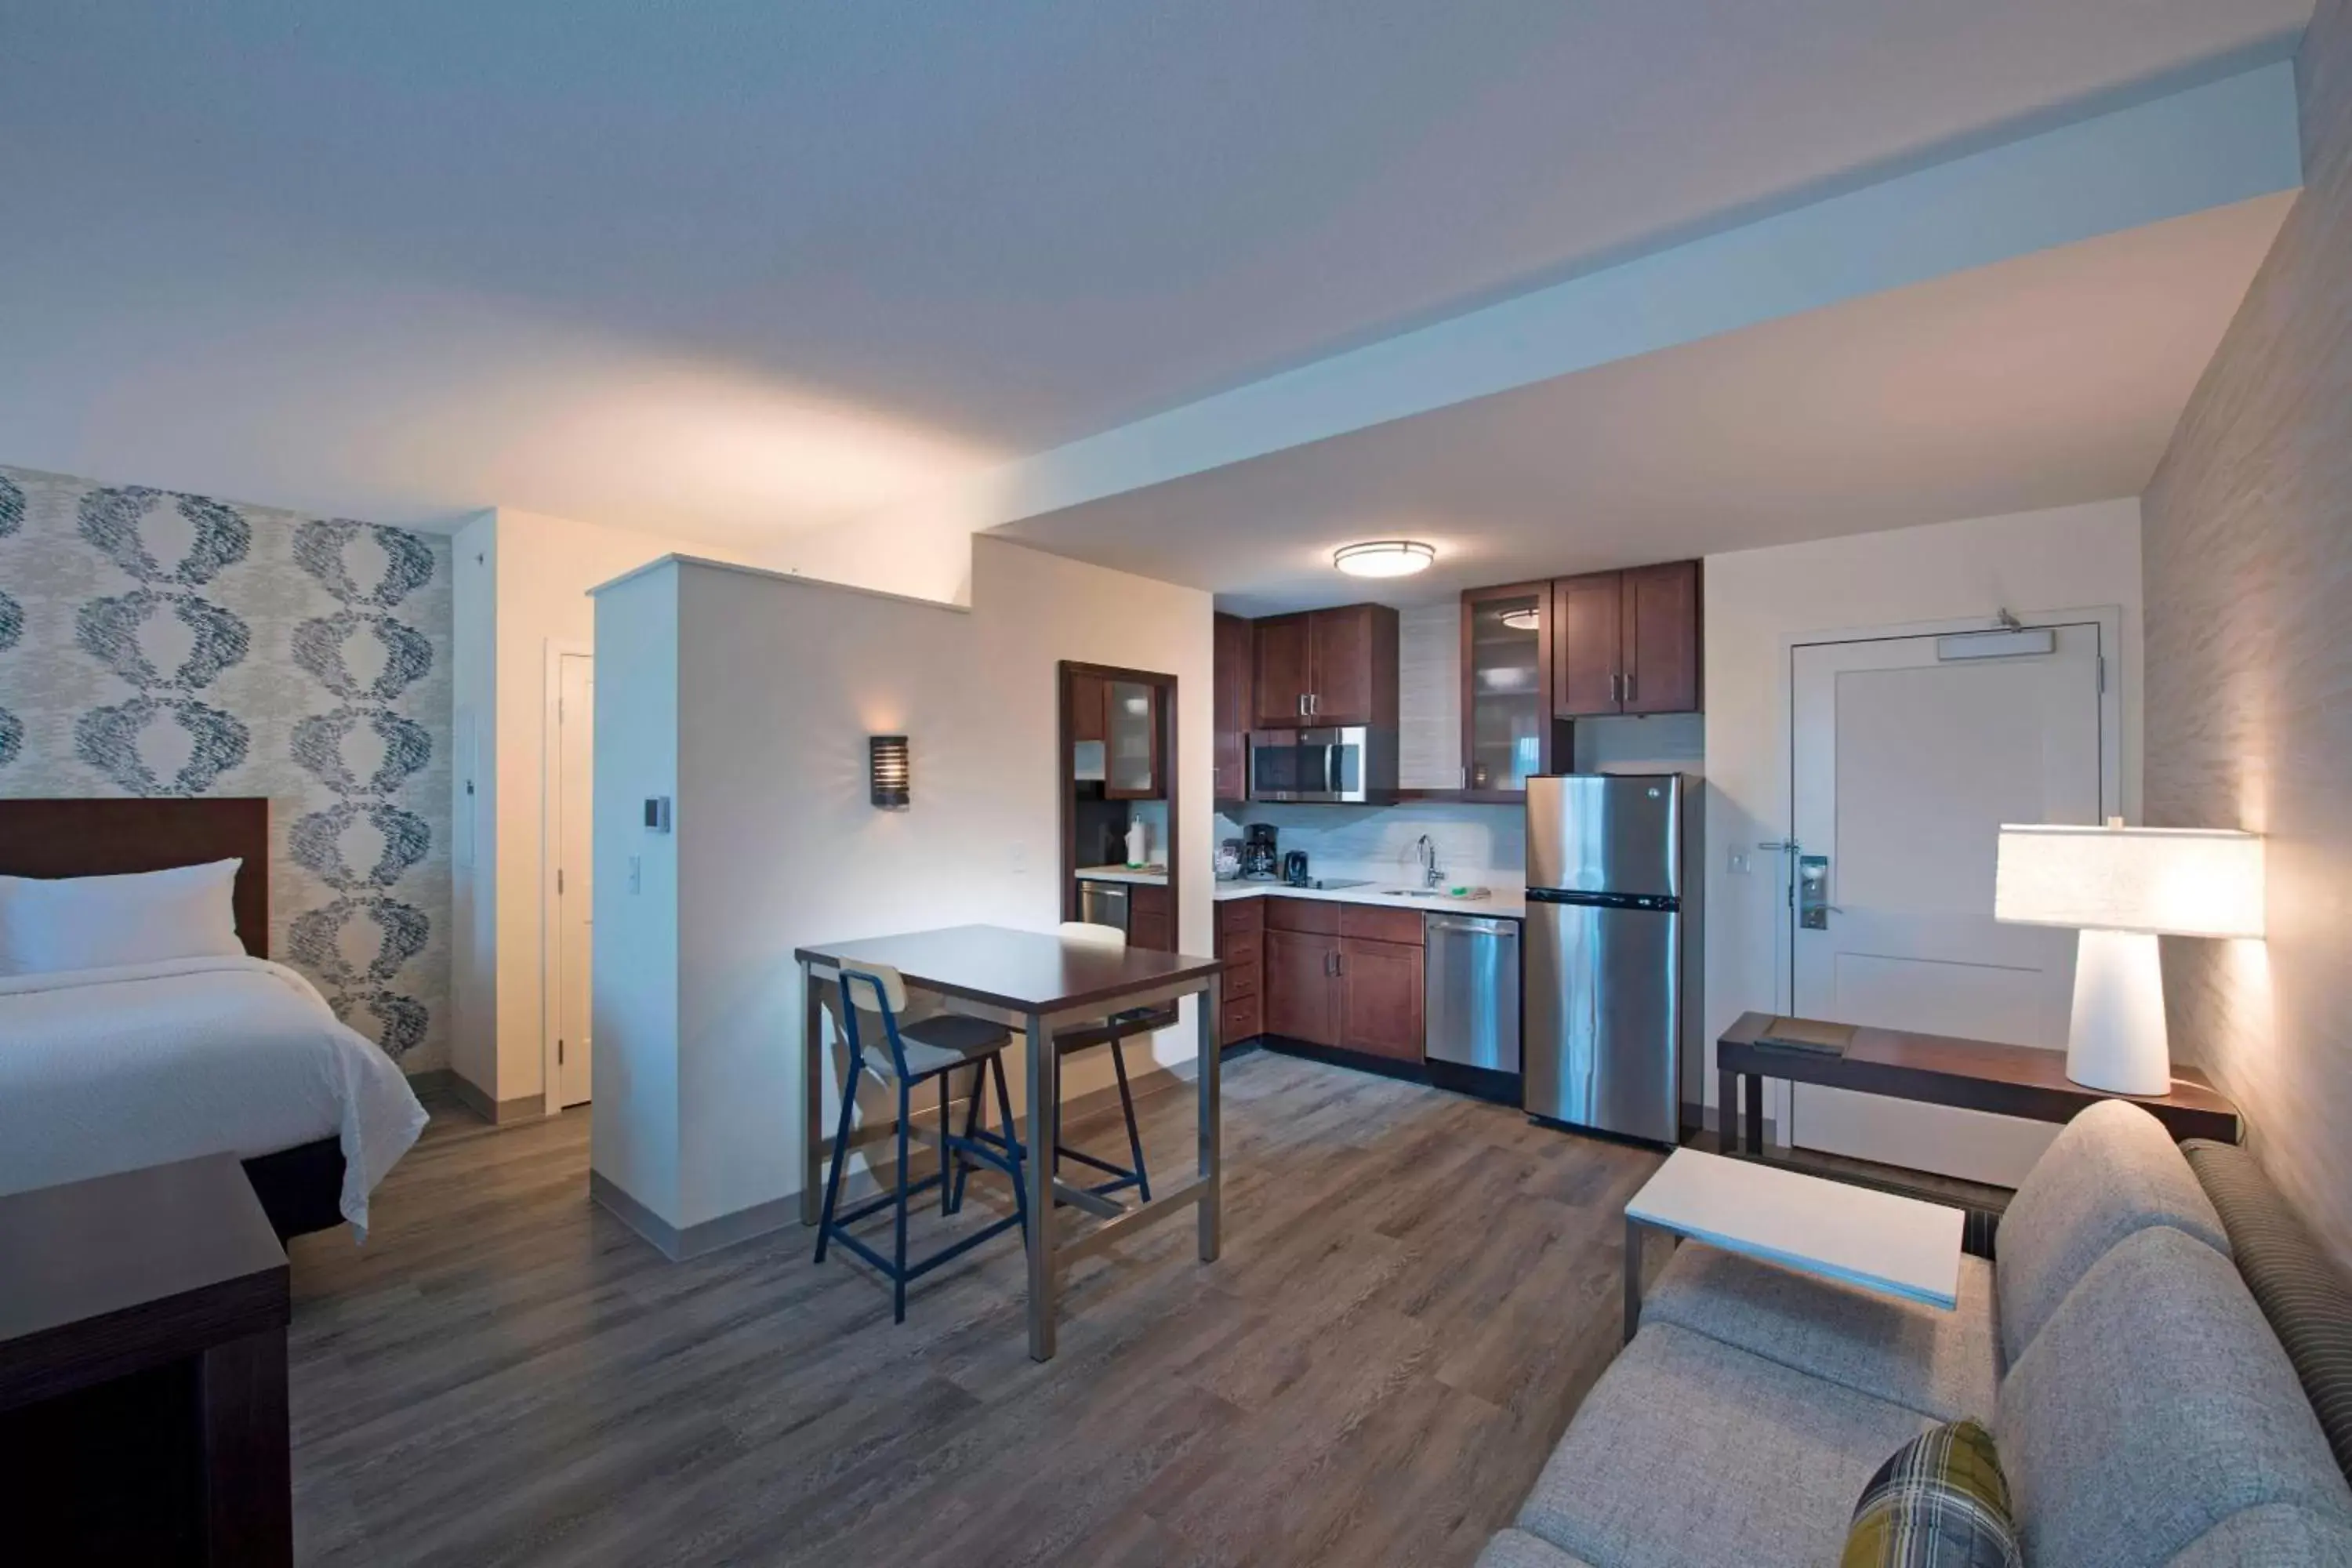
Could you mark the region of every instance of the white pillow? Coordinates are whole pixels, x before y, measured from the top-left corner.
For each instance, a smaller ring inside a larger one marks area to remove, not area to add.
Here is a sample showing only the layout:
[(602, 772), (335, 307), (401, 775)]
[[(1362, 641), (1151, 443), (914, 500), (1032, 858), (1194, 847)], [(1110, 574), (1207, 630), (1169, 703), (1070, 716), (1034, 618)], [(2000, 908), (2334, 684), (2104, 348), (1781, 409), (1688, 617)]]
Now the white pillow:
[(131, 965), (184, 958), (241, 955), (245, 951), (236, 930), (231, 891), (241, 860), (227, 860), (144, 873), (60, 879), (0, 877), (0, 974), (28, 974)]

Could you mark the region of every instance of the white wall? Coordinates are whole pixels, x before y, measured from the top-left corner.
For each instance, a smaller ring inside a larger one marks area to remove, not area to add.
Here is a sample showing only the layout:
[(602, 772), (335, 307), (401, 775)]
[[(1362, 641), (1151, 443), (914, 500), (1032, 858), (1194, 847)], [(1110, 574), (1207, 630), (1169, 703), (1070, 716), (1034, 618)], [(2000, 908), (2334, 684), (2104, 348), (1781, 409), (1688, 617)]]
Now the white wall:
[[(453, 1059), (459, 1073), (488, 1100), (506, 1103), (543, 1093), (545, 1011), (543, 914), (553, 883), (545, 841), (548, 664), (550, 644), (592, 645), (595, 629), (592, 587), (679, 548), (675, 540), (502, 507), (467, 527), (457, 536), (456, 702), (475, 722), (474, 867), (458, 870), (454, 980), (460, 1032)], [(453, 779), (456, 811), (467, 810), (467, 777)]]
[[(1071, 659), (1167, 672), (1178, 677), (1180, 947), (1211, 952), (1211, 602), (1207, 594), (1115, 573), (982, 537), (973, 545), (971, 610), (691, 561), (663, 563), (599, 595), (595, 1068), (599, 1093), (594, 1169), (675, 1227), (690, 1227), (788, 1196), (799, 1188), (798, 975), (790, 955), (799, 942), (981, 921), (1049, 931), (1059, 919), (1056, 661)], [(626, 895), (620, 857), (654, 838), (637, 825), (637, 796), (675, 794), (677, 1005), (669, 1022), (640, 1022), (614, 989), (633, 980), (605, 963), (608, 942), (662, 919), (649, 859), (642, 895)], [(679, 740), (674, 778), (665, 786), (647, 774), (615, 789), (607, 729), (634, 731), (659, 720), (621, 708), (674, 702)], [(910, 735), (914, 798), (907, 812), (877, 812), (866, 802), (866, 737), (899, 731)], [(675, 1194), (658, 1190), (664, 1162), (604, 1139), (608, 1118), (632, 1128), (663, 1122), (665, 1099), (636, 1087), (666, 1062), (675, 1086)], [(614, 686), (606, 672), (666, 636), (676, 643), (675, 690)], [(1187, 1022), (1153, 1043), (1161, 1063), (1189, 1061), (1194, 1037)], [(1093, 1079), (1073, 1074), (1066, 1093), (1086, 1093)]]
[(676, 795), (678, 755), (678, 574), (665, 570), (645, 573), (602, 591), (594, 601), (595, 640), (615, 655), (598, 673), (593, 753), (593, 849), (595, 919), (592, 935), (593, 1071), (597, 1098), (591, 1121), (592, 1166), (656, 1212), (674, 1215), (678, 1206), (680, 1152), (677, 1054), (680, 933), (677, 919), (679, 837), (646, 832), (641, 824), (645, 798)]
[[(2139, 502), (2127, 499), (2032, 513), (1980, 519), (1708, 557), (1705, 563), (1705, 765), (1708, 782), (1706, 967), (1706, 1038), (1711, 1042), (1742, 1010), (1784, 1005), (1786, 975), (1780, 941), (1785, 918), (1775, 858), (1755, 850), (1758, 842), (1784, 838), (1790, 824), (1789, 669), (1790, 646), (1825, 634), (1970, 618), (1987, 623), (2001, 605), (2020, 614), (2121, 606), (2122, 796), (2126, 816), (2137, 820), (2141, 787), (2142, 639)], [(1727, 858), (1734, 850), (1750, 854), (1753, 872), (1732, 876)], [(1706, 1079), (1710, 1100), (1716, 1088), (1711, 1058)]]

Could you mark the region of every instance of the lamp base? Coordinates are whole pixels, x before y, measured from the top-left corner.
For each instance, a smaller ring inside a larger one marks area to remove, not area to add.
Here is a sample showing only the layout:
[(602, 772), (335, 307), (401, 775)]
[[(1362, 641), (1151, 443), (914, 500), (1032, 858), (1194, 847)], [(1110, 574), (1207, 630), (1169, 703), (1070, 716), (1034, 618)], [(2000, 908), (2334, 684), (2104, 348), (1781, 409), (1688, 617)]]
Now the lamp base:
[(2171, 1080), (2158, 939), (2153, 934), (2086, 929), (2079, 932), (2066, 1071), (2068, 1078), (2084, 1087), (2118, 1095), (2158, 1097), (2170, 1093)]

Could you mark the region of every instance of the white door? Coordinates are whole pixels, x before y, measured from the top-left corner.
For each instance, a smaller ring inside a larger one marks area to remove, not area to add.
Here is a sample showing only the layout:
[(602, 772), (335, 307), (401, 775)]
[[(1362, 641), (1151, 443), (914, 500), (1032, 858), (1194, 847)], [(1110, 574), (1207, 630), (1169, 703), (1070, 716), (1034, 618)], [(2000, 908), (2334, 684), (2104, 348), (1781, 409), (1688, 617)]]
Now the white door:
[[(2115, 808), (2113, 704), (2105, 698), (2101, 625), (2089, 622), (2011, 636), (2007, 641), (1924, 636), (1801, 646), (1792, 651), (1792, 838), (1803, 857), (1825, 857), (1825, 912), (1809, 921), (1791, 900), (1791, 1003), (1796, 1016), (2063, 1049), (2068, 1032), (2075, 939), (2074, 931), (1997, 923), (1992, 917), (1998, 826), (2004, 823), (2096, 823)], [(2013, 1186), (2057, 1131), (2044, 1123), (1802, 1086), (1792, 1094), (1790, 1142), (1802, 1147)], [(1968, 657), (1990, 648), (2022, 649), (2001, 657)]]
[(591, 882), (593, 659), (586, 654), (566, 653), (560, 656), (558, 688), (558, 784), (553, 839), (558, 856), (555, 938), (558, 1106), (567, 1108), (591, 1100), (590, 984), (592, 886)]

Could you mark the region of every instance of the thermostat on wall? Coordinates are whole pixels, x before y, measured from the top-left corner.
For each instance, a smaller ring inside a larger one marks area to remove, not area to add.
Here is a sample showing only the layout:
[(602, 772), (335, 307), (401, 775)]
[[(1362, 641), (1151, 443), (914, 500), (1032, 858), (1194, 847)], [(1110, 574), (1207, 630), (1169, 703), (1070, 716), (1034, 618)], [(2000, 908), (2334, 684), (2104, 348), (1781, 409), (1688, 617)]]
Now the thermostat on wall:
[(649, 797), (645, 801), (644, 824), (648, 830), (662, 833), (671, 832), (671, 797)]

